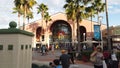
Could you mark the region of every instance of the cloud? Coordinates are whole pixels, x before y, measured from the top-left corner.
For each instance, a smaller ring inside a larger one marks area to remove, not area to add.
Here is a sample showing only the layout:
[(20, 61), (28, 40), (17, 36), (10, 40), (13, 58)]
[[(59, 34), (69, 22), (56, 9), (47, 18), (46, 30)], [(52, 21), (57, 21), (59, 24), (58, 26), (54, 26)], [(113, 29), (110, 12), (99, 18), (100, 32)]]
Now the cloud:
[(116, 5), (120, 5), (120, 0), (108, 0), (108, 4)]
[(108, 0), (108, 7), (109, 13), (115, 14), (119, 13), (120, 15), (120, 0)]

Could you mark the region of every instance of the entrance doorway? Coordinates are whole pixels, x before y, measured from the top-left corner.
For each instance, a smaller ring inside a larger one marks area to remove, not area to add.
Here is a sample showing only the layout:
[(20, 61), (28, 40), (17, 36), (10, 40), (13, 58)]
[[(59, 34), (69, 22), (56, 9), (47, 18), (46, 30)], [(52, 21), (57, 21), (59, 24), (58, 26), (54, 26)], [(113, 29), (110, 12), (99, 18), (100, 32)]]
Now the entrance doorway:
[(62, 44), (67, 45), (71, 43), (72, 39), (72, 33), (70, 25), (65, 21), (63, 20), (58, 20), (56, 21), (51, 25), (50, 29), (52, 33), (51, 40), (50, 42), (53, 43), (58, 44)]

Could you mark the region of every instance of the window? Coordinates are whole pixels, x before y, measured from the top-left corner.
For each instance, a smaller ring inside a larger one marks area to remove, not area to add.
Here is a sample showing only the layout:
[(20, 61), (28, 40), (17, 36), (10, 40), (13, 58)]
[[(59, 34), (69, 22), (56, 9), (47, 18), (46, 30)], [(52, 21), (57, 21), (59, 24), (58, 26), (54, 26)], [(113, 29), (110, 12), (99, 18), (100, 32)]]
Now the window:
[(21, 45), (21, 50), (25, 49), (24, 48), (24, 45)]
[(0, 50), (3, 50), (3, 45), (0, 45)]
[(28, 49), (28, 45), (26, 45), (25, 48)]
[(44, 41), (44, 35), (42, 35), (42, 41)]
[(31, 45), (29, 45), (29, 48), (31, 48)]
[(8, 50), (13, 50), (13, 45), (8, 45)]

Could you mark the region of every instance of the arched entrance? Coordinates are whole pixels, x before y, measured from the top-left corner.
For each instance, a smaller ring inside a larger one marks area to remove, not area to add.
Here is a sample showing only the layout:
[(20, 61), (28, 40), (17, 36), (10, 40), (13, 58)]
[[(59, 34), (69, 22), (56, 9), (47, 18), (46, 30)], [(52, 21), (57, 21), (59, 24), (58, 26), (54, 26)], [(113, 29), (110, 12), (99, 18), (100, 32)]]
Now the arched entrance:
[(70, 25), (65, 21), (63, 20), (58, 20), (54, 22), (53, 23), (50, 28), (51, 32), (52, 32), (51, 41), (53, 42), (62, 43), (71, 42), (72, 40), (72, 33)]
[(36, 42), (40, 42), (40, 38), (42, 30), (42, 27), (38, 27), (36, 31)]
[(86, 34), (87, 36), (86, 32), (86, 28), (83, 26), (81, 26), (79, 27), (80, 31), (80, 40), (81, 42), (86, 40)]

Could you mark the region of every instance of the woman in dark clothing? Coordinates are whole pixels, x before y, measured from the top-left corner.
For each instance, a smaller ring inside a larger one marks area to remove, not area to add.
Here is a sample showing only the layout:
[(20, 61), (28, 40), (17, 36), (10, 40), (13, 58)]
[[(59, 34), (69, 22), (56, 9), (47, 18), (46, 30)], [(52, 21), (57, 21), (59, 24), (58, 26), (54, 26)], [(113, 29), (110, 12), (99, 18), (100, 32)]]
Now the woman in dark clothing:
[(66, 54), (66, 50), (63, 50), (61, 51), (62, 55), (60, 57), (61, 65), (62, 63), (62, 68), (69, 68), (71, 62), (70, 57), (70, 55)]
[(114, 48), (111, 54), (112, 65), (110, 66), (113, 68), (118, 68), (119, 63), (119, 59), (117, 53), (115, 49)]
[(74, 63), (74, 50), (72, 46), (71, 45), (68, 49), (68, 55), (70, 55), (70, 58), (72, 62), (73, 65)]

